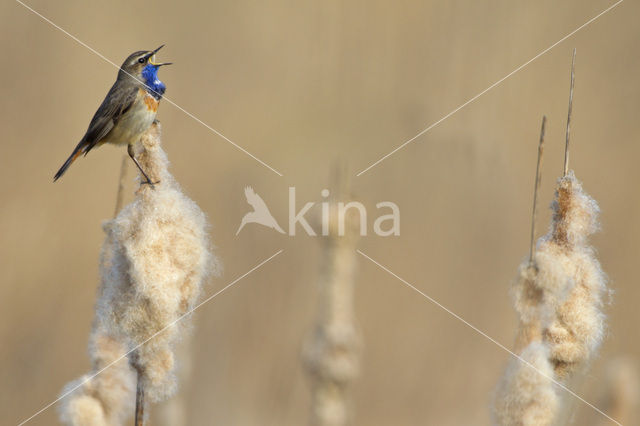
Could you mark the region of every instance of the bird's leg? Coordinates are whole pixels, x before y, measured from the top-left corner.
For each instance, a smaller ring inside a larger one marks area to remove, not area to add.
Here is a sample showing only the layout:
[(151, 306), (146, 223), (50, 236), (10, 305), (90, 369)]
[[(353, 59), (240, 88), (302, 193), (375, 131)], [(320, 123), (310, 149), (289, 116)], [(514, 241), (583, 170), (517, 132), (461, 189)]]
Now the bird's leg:
[[(129, 144), (128, 147), (128, 154), (146, 180), (145, 182), (141, 182), (141, 184), (148, 184), (153, 188), (154, 188), (154, 182), (152, 182), (139, 163), (135, 157), (135, 154), (133, 148), (133, 144)], [(155, 183), (160, 183), (158, 182), (160, 181), (156, 182)]]

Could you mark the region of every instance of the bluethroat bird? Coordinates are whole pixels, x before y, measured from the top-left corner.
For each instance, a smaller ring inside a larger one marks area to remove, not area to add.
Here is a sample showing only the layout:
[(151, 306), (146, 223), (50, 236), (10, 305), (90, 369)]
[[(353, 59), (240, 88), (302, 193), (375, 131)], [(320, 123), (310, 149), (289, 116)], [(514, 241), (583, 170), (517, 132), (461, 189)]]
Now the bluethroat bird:
[(146, 180), (146, 184), (154, 185), (136, 159), (133, 148), (134, 145), (155, 120), (159, 103), (166, 89), (165, 84), (159, 80), (157, 75), (159, 67), (170, 63), (154, 63), (155, 55), (164, 45), (152, 51), (138, 51), (130, 55), (121, 66), (115, 82), (93, 117), (85, 134), (75, 148), (70, 156), (54, 176), (54, 182), (60, 178), (74, 161), (82, 154), (86, 155), (90, 150), (105, 143), (111, 143), (117, 145), (128, 144), (128, 153)]

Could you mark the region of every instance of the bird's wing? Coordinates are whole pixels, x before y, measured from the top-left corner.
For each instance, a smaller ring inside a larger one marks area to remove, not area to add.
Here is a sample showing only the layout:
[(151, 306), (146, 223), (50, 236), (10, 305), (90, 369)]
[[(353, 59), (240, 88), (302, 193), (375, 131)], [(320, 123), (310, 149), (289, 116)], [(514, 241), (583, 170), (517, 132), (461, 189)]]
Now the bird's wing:
[(245, 187), (245, 194), (248, 204), (254, 208), (254, 211), (264, 210), (269, 211), (266, 205), (260, 196), (250, 187)]
[(124, 86), (116, 82), (112, 87), (93, 117), (86, 133), (81, 143), (85, 146), (83, 150), (85, 154), (90, 150), (108, 134), (122, 116), (130, 109), (134, 102), (139, 91), (138, 87)]

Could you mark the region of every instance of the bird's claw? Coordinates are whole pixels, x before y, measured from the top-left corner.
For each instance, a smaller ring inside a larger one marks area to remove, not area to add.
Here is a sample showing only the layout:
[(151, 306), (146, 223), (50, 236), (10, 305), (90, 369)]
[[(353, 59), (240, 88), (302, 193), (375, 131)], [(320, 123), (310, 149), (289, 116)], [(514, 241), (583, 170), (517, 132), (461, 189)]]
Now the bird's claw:
[(145, 181), (141, 182), (141, 185), (147, 184), (153, 189), (155, 189), (155, 184), (161, 183), (160, 182), (160, 180), (156, 181), (157, 182), (152, 182), (152, 181), (148, 179)]

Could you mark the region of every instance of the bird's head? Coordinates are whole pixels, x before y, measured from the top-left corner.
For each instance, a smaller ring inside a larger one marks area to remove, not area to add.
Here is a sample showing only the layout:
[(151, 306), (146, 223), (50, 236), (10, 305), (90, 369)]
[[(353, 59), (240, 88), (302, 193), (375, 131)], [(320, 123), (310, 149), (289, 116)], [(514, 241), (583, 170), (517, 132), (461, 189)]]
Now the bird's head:
[(158, 68), (165, 65), (169, 65), (172, 63), (157, 63), (154, 61), (155, 55), (164, 45), (162, 45), (153, 51), (138, 51), (130, 55), (124, 62), (120, 68), (118, 78), (129, 78), (133, 77), (139, 81), (144, 82), (149, 79), (156, 79)]

